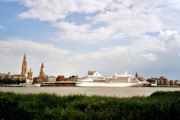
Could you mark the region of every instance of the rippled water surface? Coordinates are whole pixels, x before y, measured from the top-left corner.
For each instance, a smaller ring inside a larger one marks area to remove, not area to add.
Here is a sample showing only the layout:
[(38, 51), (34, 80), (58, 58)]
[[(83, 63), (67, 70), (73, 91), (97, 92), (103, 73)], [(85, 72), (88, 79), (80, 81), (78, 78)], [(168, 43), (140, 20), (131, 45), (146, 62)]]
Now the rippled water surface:
[(12, 91), (16, 93), (51, 93), (55, 93), (59, 95), (79, 94), (94, 95), (100, 95), (105, 96), (103, 95), (110, 96), (124, 97), (139, 96), (148, 96), (154, 92), (157, 91), (175, 91), (180, 90), (180, 88), (176, 87), (126, 87), (122, 88), (104, 87), (0, 87), (0, 91)]

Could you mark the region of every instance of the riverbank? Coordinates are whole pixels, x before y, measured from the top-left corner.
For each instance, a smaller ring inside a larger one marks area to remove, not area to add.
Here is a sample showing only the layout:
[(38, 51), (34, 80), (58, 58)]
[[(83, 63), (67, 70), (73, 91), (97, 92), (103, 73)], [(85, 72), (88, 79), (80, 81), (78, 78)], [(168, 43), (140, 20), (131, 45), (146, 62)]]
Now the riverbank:
[(148, 119), (146, 120), (153, 119), (180, 119), (180, 108), (179, 110), (180, 105), (180, 101), (179, 97), (180, 95), (180, 91), (168, 92), (164, 92), (160, 91), (154, 93), (147, 97), (142, 96), (140, 97), (118, 98), (119, 97), (95, 96), (77, 95), (59, 96), (55, 94), (47, 94), (43, 93), (39, 94), (16, 94), (12, 92), (0, 92), (0, 109), (1, 119), (60, 119), (73, 119), (77, 120), (82, 119)]

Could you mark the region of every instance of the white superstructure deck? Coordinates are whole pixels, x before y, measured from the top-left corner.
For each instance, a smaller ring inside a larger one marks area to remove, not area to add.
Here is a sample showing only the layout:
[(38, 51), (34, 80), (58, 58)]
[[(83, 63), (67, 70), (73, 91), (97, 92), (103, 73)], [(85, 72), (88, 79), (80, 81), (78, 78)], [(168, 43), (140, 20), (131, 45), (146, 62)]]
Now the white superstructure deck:
[(77, 81), (76, 86), (81, 86), (81, 87), (85, 86), (94, 87), (92, 86), (97, 87), (136, 87), (141, 86), (145, 83), (143, 82), (141, 82), (133, 76), (132, 75), (128, 75), (126, 71), (125, 72), (124, 74), (117, 75), (117, 72), (114, 76), (106, 77), (102, 76), (97, 72), (96, 71), (91, 75), (85, 76), (85, 77)]

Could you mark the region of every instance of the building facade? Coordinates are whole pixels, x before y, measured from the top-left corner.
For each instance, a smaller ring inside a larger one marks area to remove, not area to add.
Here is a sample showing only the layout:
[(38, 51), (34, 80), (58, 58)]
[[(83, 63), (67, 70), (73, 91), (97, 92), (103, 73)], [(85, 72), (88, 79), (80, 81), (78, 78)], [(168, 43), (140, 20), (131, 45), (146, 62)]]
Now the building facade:
[(6, 78), (11, 79), (11, 77), (10, 72), (6, 73), (0, 73), (0, 79), (2, 79)]
[(53, 76), (43, 75), (43, 82), (56, 82), (56, 77)]
[(173, 80), (170, 80), (169, 83), (171, 85), (173, 85)]
[(22, 80), (27, 81), (27, 76), (25, 75), (18, 74), (14, 74), (12, 78), (13, 80), (17, 80), (24, 81)]
[(64, 81), (65, 80), (64, 75), (59, 75), (56, 80), (57, 81)]
[(33, 83), (43, 83), (43, 78), (41, 77), (34, 77), (33, 79)]
[(176, 85), (180, 85), (180, 81), (179, 80), (175, 80), (174, 83)]
[(73, 75), (69, 77), (69, 81), (77, 81), (78, 80), (78, 76), (74, 75)]

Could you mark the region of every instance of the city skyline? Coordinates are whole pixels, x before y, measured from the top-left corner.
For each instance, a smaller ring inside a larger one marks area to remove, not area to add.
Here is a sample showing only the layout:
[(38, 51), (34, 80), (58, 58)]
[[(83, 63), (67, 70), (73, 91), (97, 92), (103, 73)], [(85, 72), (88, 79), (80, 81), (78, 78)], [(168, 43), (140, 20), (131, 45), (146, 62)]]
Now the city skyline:
[(81, 1), (77, 0), (71, 1), (60, 1), (56, 0), (52, 1), (48, 0), (39, 2), (38, 0), (0, 0), (0, 13), (1, 17), (0, 22), (0, 73), (6, 73), (11, 72), (11, 74), (21, 73), (22, 57), (26, 52), (28, 66), (27, 70), (32, 69), (34, 77), (39, 75), (40, 67), (42, 61), (45, 65), (45, 70), (46, 74), (55, 76), (59, 75), (63, 75), (67, 76), (76, 75), (80, 77), (87, 75), (87, 70), (93, 70), (97, 71), (102, 75), (112, 76), (116, 73), (120, 74), (126, 71), (134, 76), (137, 71), (140, 77), (141, 76), (145, 78), (165, 76), (168, 79), (176, 80), (180, 78), (179, 74), (180, 70), (180, 25), (179, 21), (180, 17), (180, 2), (176, 0), (169, 1), (167, 0), (146, 1), (142, 0), (135, 1), (129, 0), (124, 1), (118, 0), (93, 0), (89, 1), (87, 0)]

